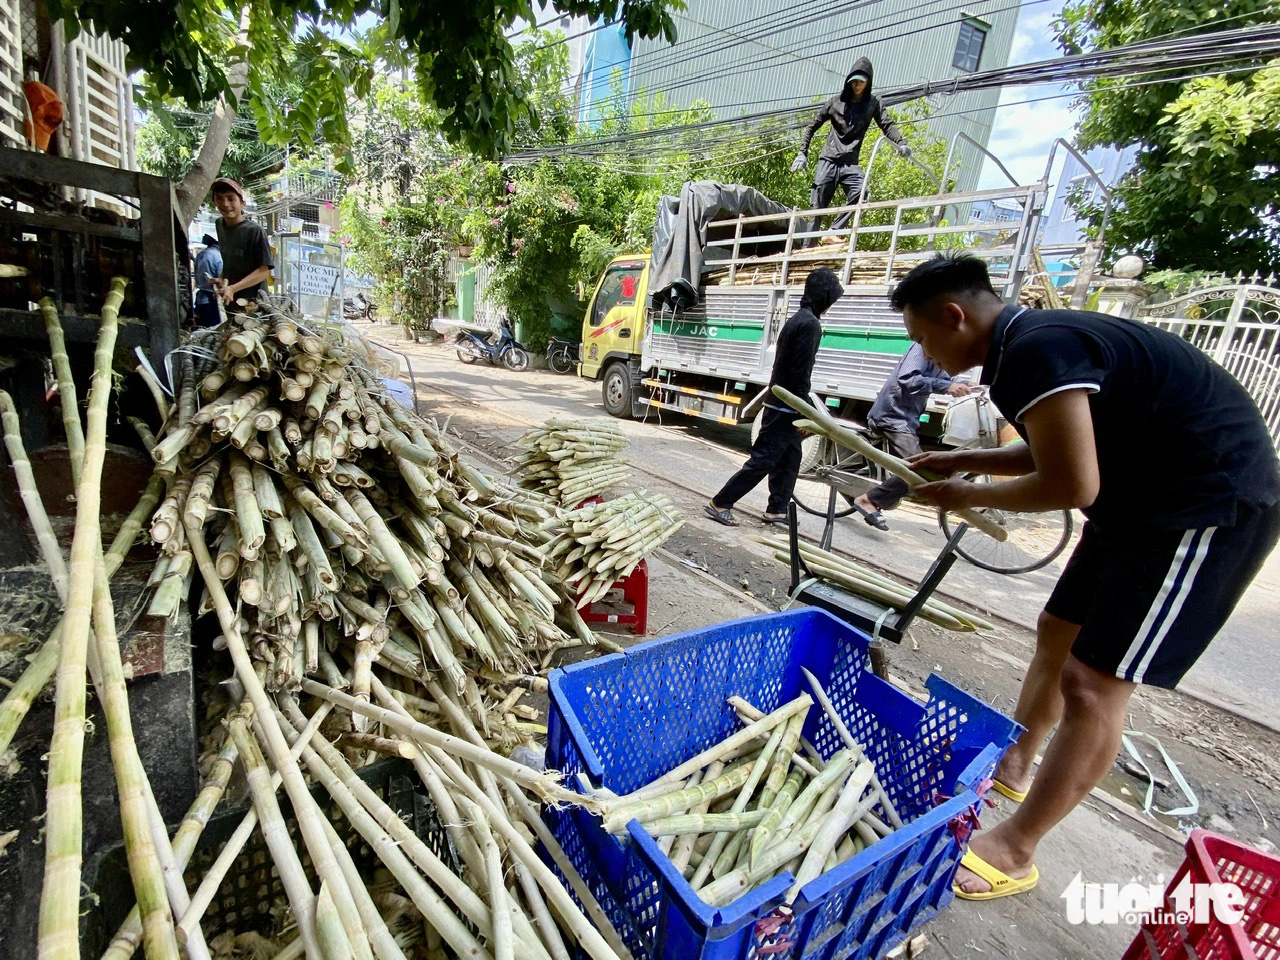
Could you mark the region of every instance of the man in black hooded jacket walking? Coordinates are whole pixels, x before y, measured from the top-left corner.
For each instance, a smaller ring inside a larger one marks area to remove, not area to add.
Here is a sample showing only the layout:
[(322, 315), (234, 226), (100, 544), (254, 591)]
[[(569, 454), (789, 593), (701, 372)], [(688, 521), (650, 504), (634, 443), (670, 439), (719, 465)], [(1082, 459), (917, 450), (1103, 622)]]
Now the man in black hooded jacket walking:
[[(794, 424), (798, 414), (770, 394), (764, 404), (761, 430), (752, 446), (750, 457), (705, 507), (707, 515), (718, 522), (731, 526), (739, 525), (732, 513), (733, 506), (765, 477), (769, 477), (769, 500), (763, 519), (766, 523), (785, 523), (787, 508), (794, 489), (802, 457), (800, 433)], [(779, 385), (801, 397), (807, 397), (811, 389), (811, 377), (820, 343), (822, 330), (819, 318), (840, 298), (843, 290), (834, 272), (826, 267), (812, 271), (807, 278), (800, 308), (784, 325), (778, 337), (770, 386)]]
[[(908, 157), (911, 151), (901, 131), (891, 117), (884, 114), (877, 98), (872, 95), (873, 68), (870, 60), (864, 57), (857, 60), (847, 76), (841, 93), (829, 99), (821, 108), (807, 129), (801, 148), (790, 169), (797, 174), (807, 166), (807, 152), (814, 136), (823, 125), (829, 123), (831, 128), (819, 158), (811, 193), (811, 208), (822, 208), (830, 205), (837, 186), (844, 187), (846, 204), (857, 203), (865, 178), (859, 162), (861, 149), (870, 124), (874, 120), (903, 157)], [(832, 225), (832, 229), (841, 229), (849, 223), (851, 212), (839, 214)], [(818, 229), (818, 217), (809, 226), (810, 231)]]

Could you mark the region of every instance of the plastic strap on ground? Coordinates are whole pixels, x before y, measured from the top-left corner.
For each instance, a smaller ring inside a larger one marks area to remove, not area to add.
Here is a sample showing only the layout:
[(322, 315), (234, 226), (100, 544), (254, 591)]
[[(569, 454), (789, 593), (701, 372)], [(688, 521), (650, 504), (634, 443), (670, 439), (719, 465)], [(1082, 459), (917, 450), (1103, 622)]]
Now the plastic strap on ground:
[(1181, 772), (1179, 767), (1157, 738), (1144, 732), (1130, 730), (1123, 733), (1122, 743), (1129, 754), (1147, 775), (1148, 783), (1143, 810), (1148, 815), (1152, 815), (1155, 786), (1155, 777), (1132, 740), (1140, 740), (1154, 747), (1160, 754), (1172, 778), (1188, 801), (1188, 805), (1170, 810), (1157, 810), (1153, 812), (1168, 816), (1183, 816), (1195, 814), (1200, 806), (1198, 797)]

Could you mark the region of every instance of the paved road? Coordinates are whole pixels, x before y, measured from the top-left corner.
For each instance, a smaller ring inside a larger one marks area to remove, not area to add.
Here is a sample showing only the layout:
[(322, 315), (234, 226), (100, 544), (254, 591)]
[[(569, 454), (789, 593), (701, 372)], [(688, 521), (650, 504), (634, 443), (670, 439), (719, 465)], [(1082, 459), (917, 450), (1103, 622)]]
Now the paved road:
[[(1184, 682), (1184, 689), (1271, 726), (1280, 728), (1280, 667), (1274, 625), (1280, 622), (1280, 552), (1274, 554), (1221, 635)], [(398, 328), (375, 327), (374, 336), (410, 353), (420, 385), (424, 382), (493, 411), (499, 417), (533, 425), (553, 416), (610, 419), (601, 406), (598, 384), (537, 370), (518, 374), (486, 365), (463, 365), (444, 346), (409, 346), (397, 340)], [(644, 422), (617, 420), (630, 440), (627, 458), (643, 484), (643, 473), (711, 497), (731, 472), (740, 465), (750, 444), (748, 430), (668, 416)], [(932, 513), (908, 504), (890, 515), (891, 533), (880, 533), (853, 517), (836, 522), (835, 547), (844, 552), (909, 579), (920, 580), (945, 541)], [(943, 592), (979, 610), (1031, 628), (1064, 563), (1062, 558), (1039, 572), (1011, 577), (989, 573), (962, 561), (949, 572)], [(739, 505), (743, 517), (758, 516), (765, 506), (766, 492), (763, 484)], [(804, 517), (801, 530), (815, 539), (822, 531), (817, 518)], [(692, 515), (690, 524), (712, 522)]]

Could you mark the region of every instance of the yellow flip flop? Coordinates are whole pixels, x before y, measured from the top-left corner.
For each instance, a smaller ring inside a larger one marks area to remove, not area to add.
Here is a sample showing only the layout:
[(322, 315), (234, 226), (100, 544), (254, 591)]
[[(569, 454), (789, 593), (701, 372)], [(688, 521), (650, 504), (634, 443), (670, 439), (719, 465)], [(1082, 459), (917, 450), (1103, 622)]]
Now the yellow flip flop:
[(969, 893), (964, 891), (957, 885), (953, 884), (953, 891), (958, 898), (974, 901), (984, 901), (998, 899), (1027, 892), (1035, 888), (1038, 882), (1039, 876), (1037, 867), (1033, 865), (1030, 874), (1024, 878), (1011, 878), (988, 863), (971, 850), (967, 850), (961, 861), (961, 865), (992, 886), (990, 890), (978, 893)]
[(1020, 803), (1024, 801), (1028, 795), (1028, 791), (1016, 791), (997, 780), (992, 780), (992, 787), (996, 792), (1016, 803)]

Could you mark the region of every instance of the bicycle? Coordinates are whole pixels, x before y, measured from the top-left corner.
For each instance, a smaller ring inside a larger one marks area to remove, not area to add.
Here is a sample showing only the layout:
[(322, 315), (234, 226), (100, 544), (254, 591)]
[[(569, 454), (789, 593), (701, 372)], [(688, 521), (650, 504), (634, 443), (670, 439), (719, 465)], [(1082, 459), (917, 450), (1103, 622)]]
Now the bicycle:
[[(1021, 513), (984, 507), (982, 512), (994, 518), (1009, 534), (1003, 543), (972, 528), (956, 547), (957, 553), (978, 568), (1006, 575), (1027, 573), (1044, 568), (1064, 552), (1074, 531), (1074, 519), (1070, 510), (1041, 513)], [(805, 443), (818, 442), (807, 457), (793, 497), (800, 508), (815, 516), (841, 518), (854, 514), (854, 498), (887, 478), (888, 474), (882, 467), (824, 437), (815, 437)], [(953, 449), (995, 448), (999, 442), (994, 406), (981, 390), (948, 407), (948, 419), (964, 409), (963, 402), (974, 403), (972, 437)], [(888, 453), (887, 442), (861, 423), (845, 422)], [(954, 530), (947, 511), (937, 510), (938, 524), (949, 539)], [(844, 509), (831, 510), (832, 488), (850, 504)], [(964, 474), (964, 478), (981, 484), (1000, 481), (987, 474)]]

